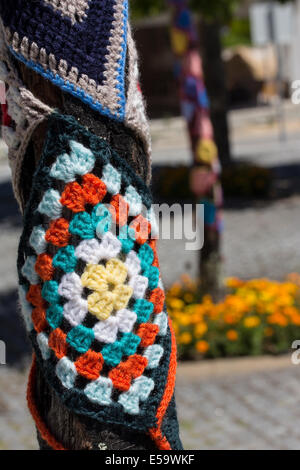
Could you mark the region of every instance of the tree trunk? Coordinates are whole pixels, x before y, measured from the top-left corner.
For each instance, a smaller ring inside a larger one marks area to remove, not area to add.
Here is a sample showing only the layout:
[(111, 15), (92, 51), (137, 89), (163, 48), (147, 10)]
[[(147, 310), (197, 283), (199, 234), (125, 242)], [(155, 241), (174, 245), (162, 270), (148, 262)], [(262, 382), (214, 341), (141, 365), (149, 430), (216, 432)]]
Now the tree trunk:
[(209, 228), (210, 227), (205, 227), (204, 232), (204, 245), (201, 251), (200, 264), (200, 268), (201, 290), (204, 295), (209, 294), (217, 302), (222, 296), (223, 277), (222, 274), (222, 262), (220, 242), (221, 242), (220, 232)]
[(224, 169), (232, 164), (231, 155), (227, 109), (227, 97), (224, 64), (222, 58), (222, 48), (220, 34), (220, 24), (216, 22), (209, 22), (203, 19), (200, 21), (200, 34), (204, 71), (204, 75), (207, 89), (211, 104), (211, 117), (213, 125), (216, 144), (218, 148), (220, 161)]
[[(45, 380), (41, 369), (36, 364), (35, 386), (33, 391), (37, 408), (42, 419), (53, 436), (65, 449), (80, 450), (122, 450), (145, 449), (152, 450), (156, 448), (150, 437), (144, 434), (140, 434), (124, 427), (98, 423), (94, 420), (79, 416), (71, 412), (63, 405), (54, 391), (49, 386)], [(149, 170), (144, 153), (133, 135), (120, 124), (111, 123), (108, 119), (102, 117), (73, 97), (66, 95), (58, 88), (21, 64), (17, 64), (23, 81), (36, 97), (45, 103), (67, 114), (72, 114), (83, 124), (99, 136), (105, 138), (117, 149), (126, 146), (128, 158), (141, 177), (145, 180)], [(30, 168), (34, 168), (39, 160), (43, 147), (47, 126), (43, 124), (37, 128), (34, 134), (26, 156), (26, 164), (31, 162)], [(41, 451), (51, 449), (38, 433), (38, 439)], [(30, 181), (27, 188), (22, 188), (26, 194), (30, 188)]]

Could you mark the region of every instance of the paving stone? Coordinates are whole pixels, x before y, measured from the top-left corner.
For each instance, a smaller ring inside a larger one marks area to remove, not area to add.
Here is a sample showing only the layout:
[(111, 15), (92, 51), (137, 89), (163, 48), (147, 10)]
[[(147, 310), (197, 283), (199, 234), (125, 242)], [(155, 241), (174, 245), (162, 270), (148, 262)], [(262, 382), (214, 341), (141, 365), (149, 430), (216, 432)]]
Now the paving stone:
[[(215, 393), (205, 397), (206, 401), (202, 401), (199, 410), (195, 409), (193, 423), (202, 419), (203, 414), (209, 414), (210, 419), (198, 426), (189, 427), (186, 422), (181, 431), (184, 444), (189, 447), (195, 443), (194, 432), (199, 432), (198, 449), (299, 449), (300, 445), (300, 433), (297, 427), (293, 425), (300, 409), (300, 397), (298, 393), (299, 385), (294, 376), (294, 368), (289, 365), (284, 369), (280, 369), (280, 375), (285, 377), (285, 383), (274, 388), (274, 383), (278, 381), (279, 370), (270, 371), (266, 374), (261, 372), (239, 375), (230, 380), (226, 377), (222, 380), (213, 378), (213, 373), (209, 380), (210, 384), (207, 388)], [(177, 388), (178, 392), (177, 397), (179, 413), (181, 420), (186, 419), (186, 411), (185, 394), (181, 392), (181, 384), (179, 376)], [(200, 384), (193, 379), (189, 387), (197, 390)], [(286, 389), (293, 393), (292, 401), (286, 394)], [(205, 428), (205, 437), (201, 432)], [(254, 384), (260, 384), (260, 387), (255, 387)], [(218, 409), (218, 413), (211, 412)]]

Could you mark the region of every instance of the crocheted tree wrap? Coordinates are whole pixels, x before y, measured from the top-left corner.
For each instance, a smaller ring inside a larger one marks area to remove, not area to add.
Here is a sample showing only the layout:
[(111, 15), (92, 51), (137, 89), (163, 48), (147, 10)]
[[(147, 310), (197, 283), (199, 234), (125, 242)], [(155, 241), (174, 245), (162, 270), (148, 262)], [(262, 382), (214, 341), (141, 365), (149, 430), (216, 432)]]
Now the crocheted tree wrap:
[(144, 143), (145, 149), (150, 155), (151, 151), (150, 135), (141, 91), (139, 87), (139, 75), (136, 50), (131, 34), (128, 18), (128, 0), (35, 0), (31, 2), (24, 0), (0, 0), (0, 15), (5, 31), (6, 44), (15, 57), (65, 91), (75, 96), (102, 114), (116, 120), (123, 122), (137, 133)]
[(49, 117), (49, 127), (43, 155), (33, 180), (32, 194), (25, 210), (24, 229), (19, 246), (18, 267), (22, 310), (37, 358), (45, 372), (46, 379), (56, 390), (67, 407), (76, 412), (103, 422), (119, 424), (150, 433), (160, 448), (181, 448), (173, 395), (176, 371), (176, 345), (165, 307), (165, 295), (161, 280), (156, 249), (157, 228), (151, 206), (151, 195), (147, 187), (122, 158), (103, 140), (93, 135), (70, 117), (54, 114)]

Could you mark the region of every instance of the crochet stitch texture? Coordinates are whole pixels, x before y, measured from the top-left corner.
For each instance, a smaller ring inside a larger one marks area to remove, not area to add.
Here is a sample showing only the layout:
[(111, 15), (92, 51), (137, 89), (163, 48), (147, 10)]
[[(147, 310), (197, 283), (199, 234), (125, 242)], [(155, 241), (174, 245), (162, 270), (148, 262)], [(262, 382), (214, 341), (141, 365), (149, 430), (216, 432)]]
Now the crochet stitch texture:
[[(127, 3), (122, 0), (98, 0), (90, 1), (88, 14), (86, 18), (72, 24), (69, 17), (64, 14), (64, 8), (53, 8), (52, 2), (20, 0), (16, 2), (1, 2), (1, 15), (4, 25), (10, 28), (5, 31), (11, 48), (20, 60), (24, 60), (29, 66), (75, 95), (81, 94), (84, 100), (104, 113), (120, 119), (124, 117), (125, 93), (124, 73), (127, 41), (126, 29), (127, 25)], [(74, 13), (79, 8), (78, 2), (73, 1)]]
[(139, 431), (149, 432), (160, 449), (180, 449), (174, 394), (176, 367), (176, 345), (164, 304), (165, 295), (160, 276), (156, 247), (157, 229), (151, 207), (151, 195), (147, 187), (122, 158), (103, 140), (95, 136), (82, 127), (72, 118), (52, 113), (49, 119), (49, 127), (43, 155), (33, 181), (32, 193), (25, 211), (25, 225), (19, 248), (18, 265), (22, 311), (36, 354), (49, 382), (59, 394), (64, 403), (72, 410), (100, 421), (128, 426)]
[(5, 44), (3, 29), (0, 24), (0, 79), (6, 84), (7, 118), (2, 124), (2, 137), (7, 145), (9, 152), (8, 154), (9, 162), (12, 172), (12, 182), (15, 195), (21, 208), (23, 204), (22, 193), (20, 190), (20, 178), (23, 160), (26, 149), (32, 135), (37, 126), (47, 118), (53, 111), (50, 107), (44, 104), (34, 97), (32, 93), (27, 89), (19, 78), (11, 57)]
[(136, 50), (128, 21), (128, 0), (35, 0), (31, 2), (24, 0), (0, 0), (0, 14), (7, 47), (17, 60), (22, 62), (66, 92), (78, 98), (103, 115), (121, 122), (133, 130), (140, 137), (149, 156), (151, 152), (150, 134), (145, 112), (143, 98), (140, 89)]

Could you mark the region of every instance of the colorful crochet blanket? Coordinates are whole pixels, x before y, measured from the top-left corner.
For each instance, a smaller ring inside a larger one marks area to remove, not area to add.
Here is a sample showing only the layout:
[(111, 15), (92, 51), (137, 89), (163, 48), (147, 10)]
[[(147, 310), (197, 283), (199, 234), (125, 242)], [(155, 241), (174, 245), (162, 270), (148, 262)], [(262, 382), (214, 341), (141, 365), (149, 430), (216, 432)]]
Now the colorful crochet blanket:
[(48, 131), (43, 154), (34, 178), (31, 196), (25, 211), (24, 229), (19, 248), (18, 265), (22, 310), (37, 358), (47, 379), (69, 409), (102, 422), (118, 424), (149, 433), (160, 449), (180, 449), (174, 394), (176, 367), (176, 346), (173, 332), (167, 316), (156, 248), (157, 228), (151, 206), (151, 195), (148, 188), (127, 163), (107, 143), (80, 126), (74, 118), (53, 113), (49, 118)]

